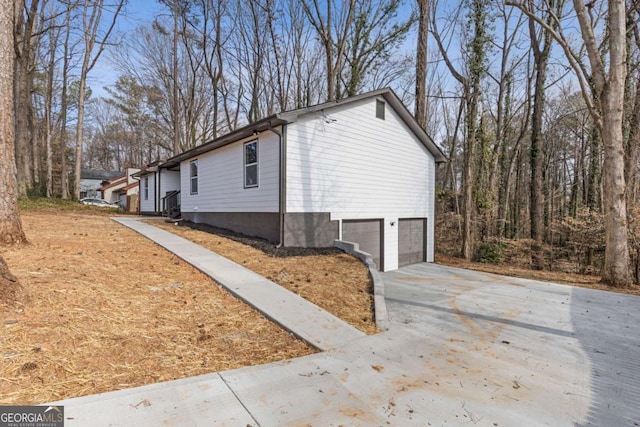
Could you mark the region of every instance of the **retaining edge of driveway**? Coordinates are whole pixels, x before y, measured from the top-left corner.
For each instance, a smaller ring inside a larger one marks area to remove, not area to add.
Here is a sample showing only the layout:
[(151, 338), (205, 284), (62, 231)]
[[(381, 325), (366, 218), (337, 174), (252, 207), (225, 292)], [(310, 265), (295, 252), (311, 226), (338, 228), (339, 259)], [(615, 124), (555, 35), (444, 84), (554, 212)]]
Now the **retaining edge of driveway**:
[(360, 259), (367, 267), (373, 283), (374, 291), (374, 310), (376, 326), (382, 331), (388, 330), (390, 325), (384, 294), (384, 283), (372, 256), (368, 253), (360, 250), (358, 243), (338, 240), (334, 240), (334, 246)]

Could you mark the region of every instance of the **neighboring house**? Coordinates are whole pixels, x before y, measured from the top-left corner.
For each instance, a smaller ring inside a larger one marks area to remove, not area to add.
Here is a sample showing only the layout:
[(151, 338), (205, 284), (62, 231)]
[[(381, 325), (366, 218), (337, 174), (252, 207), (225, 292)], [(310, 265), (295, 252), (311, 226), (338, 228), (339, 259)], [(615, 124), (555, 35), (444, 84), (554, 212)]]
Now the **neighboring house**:
[(81, 169), (80, 190), (80, 198), (87, 198), (85, 197), (97, 198), (101, 197), (99, 193), (100, 189), (103, 184), (103, 182), (123, 174), (123, 172), (117, 171), (110, 171), (91, 169)]
[(166, 216), (175, 216), (179, 215), (180, 199), (180, 174), (179, 165), (171, 169), (160, 167), (167, 161), (163, 160), (159, 160), (144, 167), (139, 171), (133, 174), (133, 178), (138, 179), (140, 188), (139, 200), (140, 214), (147, 215), (152, 215), (163, 214)]
[(131, 212), (136, 211), (137, 207), (138, 183), (131, 175), (141, 170), (137, 168), (127, 168), (125, 172), (104, 182), (102, 186), (99, 190), (103, 199), (109, 202), (118, 204), (124, 209)]
[(335, 240), (355, 242), (372, 255), (380, 270), (395, 270), (401, 265), (424, 261), (433, 261), (435, 205), (435, 164), (445, 161), (445, 156), (415, 120), (392, 90), (383, 89), (341, 100), (272, 115), (158, 164), (159, 170), (180, 171), (181, 212), (183, 218), (198, 223), (206, 223), (263, 238), (285, 246), (324, 247), (333, 246)]

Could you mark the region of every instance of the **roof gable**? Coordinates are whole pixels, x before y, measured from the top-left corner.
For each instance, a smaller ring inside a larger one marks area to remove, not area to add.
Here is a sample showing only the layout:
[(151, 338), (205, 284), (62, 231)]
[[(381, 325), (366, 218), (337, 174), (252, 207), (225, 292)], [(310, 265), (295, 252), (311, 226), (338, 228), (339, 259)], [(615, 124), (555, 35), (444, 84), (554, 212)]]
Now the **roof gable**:
[(171, 158), (159, 167), (164, 168), (173, 167), (182, 161), (216, 149), (278, 126), (294, 122), (301, 116), (333, 108), (337, 106), (346, 105), (368, 98), (382, 97), (396, 112), (409, 128), (434, 157), (437, 163), (445, 162), (447, 158), (427, 133), (422, 129), (413, 116), (392, 89), (386, 88), (334, 101), (331, 101), (308, 107), (287, 111), (275, 114), (241, 128)]
[(111, 179), (107, 181), (107, 183), (100, 188), (101, 191), (121, 185), (126, 185), (127, 182), (125, 174)]
[(123, 174), (123, 172), (119, 171), (110, 171), (95, 169), (81, 169), (81, 179), (99, 180), (102, 181), (108, 180)]

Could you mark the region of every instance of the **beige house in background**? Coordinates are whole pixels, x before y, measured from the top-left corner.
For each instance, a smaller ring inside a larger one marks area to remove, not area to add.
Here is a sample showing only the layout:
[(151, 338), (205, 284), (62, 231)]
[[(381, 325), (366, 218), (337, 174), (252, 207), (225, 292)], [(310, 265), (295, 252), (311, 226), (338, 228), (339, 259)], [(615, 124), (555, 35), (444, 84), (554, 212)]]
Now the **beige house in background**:
[(138, 168), (127, 168), (122, 175), (117, 176), (106, 181), (103, 186), (99, 189), (102, 199), (111, 203), (116, 203), (122, 208), (130, 212), (136, 212), (138, 207), (139, 185), (138, 181), (131, 176), (133, 174), (141, 170)]

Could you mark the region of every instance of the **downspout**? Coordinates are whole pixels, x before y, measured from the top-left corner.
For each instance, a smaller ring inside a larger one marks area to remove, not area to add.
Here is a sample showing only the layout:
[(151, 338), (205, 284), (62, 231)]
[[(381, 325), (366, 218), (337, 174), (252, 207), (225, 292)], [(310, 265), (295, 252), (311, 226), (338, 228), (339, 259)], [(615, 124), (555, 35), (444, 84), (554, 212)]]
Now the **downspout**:
[(284, 224), (285, 202), (285, 198), (286, 160), (285, 154), (286, 152), (286, 125), (282, 125), (283, 132), (281, 132), (272, 127), (271, 122), (268, 122), (267, 129), (278, 136), (279, 140), (279, 189), (278, 193), (279, 205), (279, 242), (277, 246), (278, 248), (284, 246)]
[(162, 217), (161, 195), (161, 170), (159, 165), (156, 174), (156, 189), (155, 187), (156, 193), (154, 203), (156, 211), (157, 213), (158, 211)]

